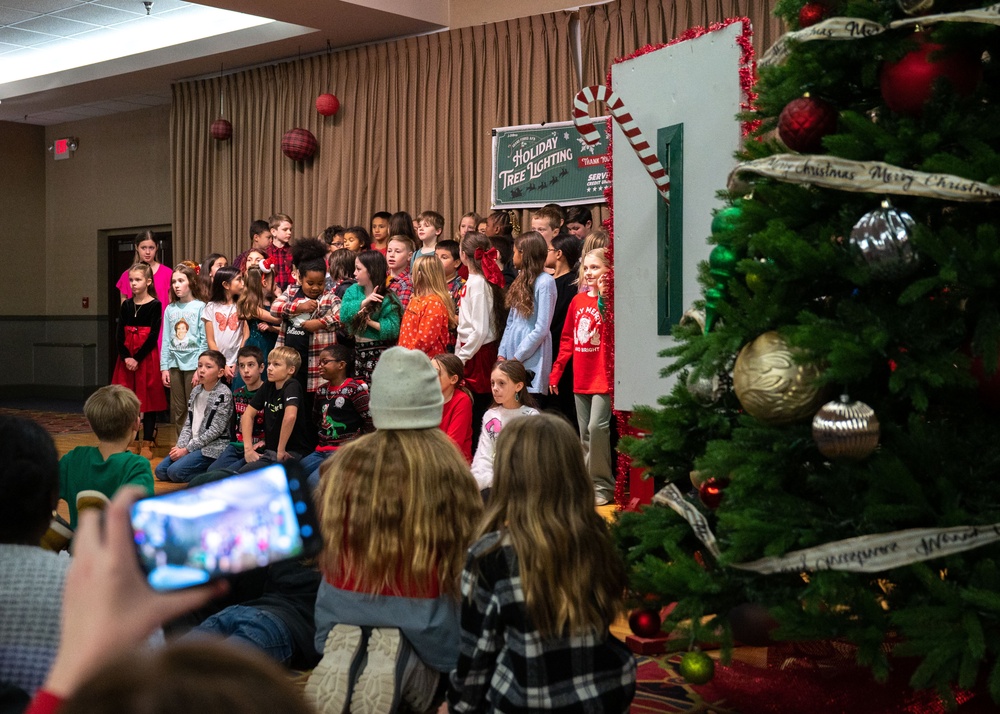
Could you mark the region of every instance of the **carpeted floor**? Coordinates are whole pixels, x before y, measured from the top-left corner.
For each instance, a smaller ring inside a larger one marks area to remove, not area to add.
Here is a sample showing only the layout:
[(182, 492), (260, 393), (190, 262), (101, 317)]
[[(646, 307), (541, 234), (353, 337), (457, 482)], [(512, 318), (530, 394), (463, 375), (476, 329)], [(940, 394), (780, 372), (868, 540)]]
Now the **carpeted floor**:
[(53, 435), (66, 434), (85, 433), (90, 431), (89, 424), (82, 413), (18, 408), (3, 406), (0, 410), (0, 415), (11, 415), (29, 418), (37, 422)]

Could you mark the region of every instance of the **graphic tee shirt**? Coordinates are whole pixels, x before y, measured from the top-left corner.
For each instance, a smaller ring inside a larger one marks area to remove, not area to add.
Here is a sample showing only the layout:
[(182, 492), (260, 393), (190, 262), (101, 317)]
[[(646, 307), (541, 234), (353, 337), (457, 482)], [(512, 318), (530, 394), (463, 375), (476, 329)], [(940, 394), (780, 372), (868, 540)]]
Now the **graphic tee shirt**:
[(277, 451), (285, 409), (292, 406), (298, 409), (292, 432), (285, 447), (286, 451), (304, 454), (312, 451), (309, 429), (310, 416), (305, 408), (303, 387), (297, 380), (290, 377), (280, 389), (271, 382), (266, 382), (255, 394), (250, 404), (252, 408), (264, 414), (264, 438), (266, 450)]

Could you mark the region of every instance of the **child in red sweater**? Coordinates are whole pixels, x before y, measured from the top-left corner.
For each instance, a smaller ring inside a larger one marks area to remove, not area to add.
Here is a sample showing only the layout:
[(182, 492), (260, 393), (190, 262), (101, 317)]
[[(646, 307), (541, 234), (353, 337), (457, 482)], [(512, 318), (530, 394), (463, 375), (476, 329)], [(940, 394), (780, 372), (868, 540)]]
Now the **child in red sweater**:
[(472, 398), (470, 392), (464, 387), (464, 366), (458, 357), (450, 353), (441, 353), (433, 357), (432, 362), (438, 374), (444, 403), (440, 427), (458, 446), (466, 460), (471, 464), (472, 460)]
[(571, 356), (573, 363), (573, 384), (578, 424), (588, 469), (595, 488), (595, 503), (604, 506), (612, 500), (614, 492), (610, 438), (611, 405), (610, 388), (606, 372), (606, 338), (603, 319), (604, 307), (603, 300), (606, 290), (606, 275), (611, 267), (604, 248), (590, 251), (584, 258), (582, 267), (584, 282), (588, 291), (577, 294), (571, 302), (563, 328), (558, 353), (549, 378), (550, 391), (557, 395), (559, 380)]

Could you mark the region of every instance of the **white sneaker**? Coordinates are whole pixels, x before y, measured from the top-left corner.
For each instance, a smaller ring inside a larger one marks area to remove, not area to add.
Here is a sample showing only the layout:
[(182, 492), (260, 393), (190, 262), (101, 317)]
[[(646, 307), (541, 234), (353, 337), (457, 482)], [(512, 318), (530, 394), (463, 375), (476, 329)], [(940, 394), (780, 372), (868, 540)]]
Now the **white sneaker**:
[[(396, 628), (374, 628), (368, 642), (366, 663), (358, 677), (350, 701), (350, 714), (389, 714), (395, 710), (399, 701), (397, 681), (401, 680), (406, 658), (401, 656), (404, 648), (410, 646)], [(400, 670), (397, 677), (397, 666)]]
[(361, 664), (367, 638), (361, 627), (339, 624), (333, 627), (326, 640), (322, 659), (310, 675), (305, 687), (306, 696), (321, 714), (342, 714), (347, 711), (347, 704), (351, 701), (352, 685), (357, 677), (357, 671)]

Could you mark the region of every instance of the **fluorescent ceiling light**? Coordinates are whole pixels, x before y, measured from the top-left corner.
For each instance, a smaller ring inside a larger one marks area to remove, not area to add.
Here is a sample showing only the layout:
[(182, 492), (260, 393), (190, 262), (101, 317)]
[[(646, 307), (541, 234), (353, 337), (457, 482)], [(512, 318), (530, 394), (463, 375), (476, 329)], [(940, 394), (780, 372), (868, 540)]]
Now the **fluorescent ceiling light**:
[(0, 76), (5, 83), (51, 74), (213, 37), (229, 33), (272, 24), (275, 20), (225, 10), (192, 4), (175, 11), (143, 17), (110, 28), (60, 40), (0, 57)]

